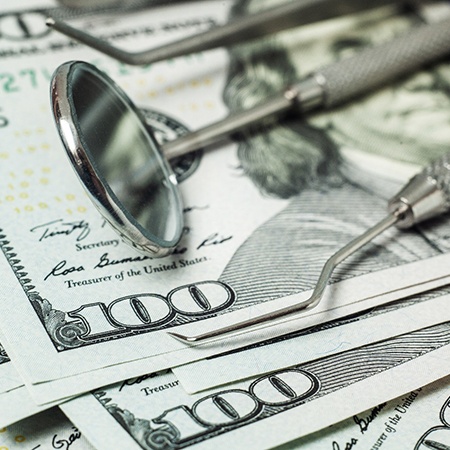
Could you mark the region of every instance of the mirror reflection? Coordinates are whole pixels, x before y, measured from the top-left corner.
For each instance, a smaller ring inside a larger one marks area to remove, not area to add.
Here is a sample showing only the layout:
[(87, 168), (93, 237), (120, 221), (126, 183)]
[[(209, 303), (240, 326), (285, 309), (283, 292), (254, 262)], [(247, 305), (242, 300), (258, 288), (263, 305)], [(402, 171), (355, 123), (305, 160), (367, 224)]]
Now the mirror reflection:
[(137, 110), (112, 81), (104, 77), (93, 67), (84, 63), (72, 63), (68, 78), (68, 95), (73, 123), (84, 151), (94, 167), (99, 180), (93, 180), (94, 184), (100, 181), (109, 193), (118, 200), (117, 205), (132, 223), (143, 228), (144, 235), (159, 245), (174, 246), (179, 239), (182, 228), (182, 210), (175, 178), (160, 152), (159, 146), (149, 130), (145, 126)]

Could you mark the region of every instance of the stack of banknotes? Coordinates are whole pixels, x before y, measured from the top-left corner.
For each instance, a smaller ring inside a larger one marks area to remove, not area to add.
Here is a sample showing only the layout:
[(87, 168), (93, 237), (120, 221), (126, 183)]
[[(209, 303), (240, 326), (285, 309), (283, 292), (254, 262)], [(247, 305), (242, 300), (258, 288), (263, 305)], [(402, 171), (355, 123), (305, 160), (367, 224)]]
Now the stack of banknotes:
[(393, 227), (336, 267), (320, 305), (280, 321), (204, 342), (189, 344), (174, 339), (168, 332), (197, 335), (303, 301), (310, 296), (324, 263), (336, 251), (387, 215), (387, 202), (409, 178), (450, 149), (450, 57), (336, 109), (304, 116), (300, 112), (254, 127), (225, 142), (172, 161), (183, 200), (185, 228), (182, 239), (172, 255), (159, 259), (142, 255), (123, 242), (92, 205), (71, 168), (54, 123), (49, 91), (52, 74), (59, 65), (71, 60), (88, 61), (109, 75), (142, 111), (149, 126), (163, 143), (265, 100), (313, 70), (360, 51), (364, 46), (381, 44), (421, 24), (442, 20), (450, 8), (446, 2), (401, 2), (295, 28), (228, 48), (222, 47), (142, 66), (128, 66), (63, 36), (45, 25), (46, 16), (59, 18), (133, 53), (168, 43), (276, 5), (282, 0), (206, 0), (187, 2), (102, 2), (79, 8), (54, 0), (22, 0), (0, 4), (0, 449), (267, 449), (450, 449), (450, 217), (445, 215), (403, 231)]

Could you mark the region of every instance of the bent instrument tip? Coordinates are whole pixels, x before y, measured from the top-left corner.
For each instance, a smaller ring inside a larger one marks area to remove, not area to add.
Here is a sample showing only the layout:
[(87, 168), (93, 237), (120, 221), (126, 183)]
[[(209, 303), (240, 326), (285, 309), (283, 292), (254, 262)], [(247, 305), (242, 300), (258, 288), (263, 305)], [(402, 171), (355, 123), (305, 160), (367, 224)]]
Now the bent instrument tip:
[(50, 17), (47, 17), (45, 21), (45, 24), (49, 27), (53, 27), (55, 24), (56, 23), (54, 18)]
[(199, 340), (197, 336), (186, 336), (178, 333), (172, 332), (168, 332), (167, 334), (177, 340), (184, 343), (194, 343), (198, 341)]
[(353, 240), (343, 247), (327, 260), (322, 270), (311, 296), (306, 300), (296, 304), (278, 309), (255, 317), (201, 334), (189, 336), (178, 333), (168, 332), (169, 335), (181, 342), (188, 344), (212, 342), (211, 340), (219, 339), (231, 334), (236, 335), (257, 327), (274, 325), (276, 321), (308, 309), (314, 308), (320, 301), (329, 280), (334, 269), (339, 263), (372, 240), (376, 236), (390, 227), (398, 221), (400, 217), (400, 212), (404, 209), (399, 209), (394, 213), (389, 215), (358, 237)]

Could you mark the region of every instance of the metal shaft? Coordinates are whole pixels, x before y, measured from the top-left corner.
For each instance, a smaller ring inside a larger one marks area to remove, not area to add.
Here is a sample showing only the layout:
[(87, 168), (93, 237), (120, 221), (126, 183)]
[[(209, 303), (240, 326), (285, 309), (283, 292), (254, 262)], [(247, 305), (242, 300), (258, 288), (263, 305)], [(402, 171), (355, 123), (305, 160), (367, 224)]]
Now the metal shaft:
[(317, 305), (321, 299), (328, 282), (336, 266), (345, 259), (362, 247), (371, 241), (378, 235), (396, 223), (404, 212), (406, 208), (402, 207), (397, 211), (389, 215), (374, 226), (342, 248), (331, 257), (327, 261), (322, 270), (315, 288), (311, 296), (306, 300), (295, 305), (283, 308), (240, 322), (202, 334), (193, 336), (185, 336), (178, 333), (168, 332), (168, 334), (180, 341), (187, 343), (193, 343), (202, 342), (223, 336), (230, 333), (234, 333), (271, 322), (313, 307)]
[(438, 61), (450, 53), (450, 19), (437, 23), (415, 27), (409, 32), (387, 43), (360, 51), (352, 57), (343, 59), (324, 67), (261, 104), (247, 110), (235, 113), (220, 121), (163, 145), (163, 150), (169, 160), (217, 141), (233, 132), (240, 130), (265, 118), (282, 114), (294, 108), (303, 113), (320, 108), (331, 108), (342, 104), (356, 97), (367, 93), (420, 69), (425, 65)]
[(297, 103), (296, 91), (286, 90), (285, 92), (274, 97), (252, 108), (232, 114), (224, 119), (174, 140), (167, 142), (162, 145), (162, 150), (164, 154), (169, 160), (199, 149), (203, 146), (209, 145), (227, 137), (231, 134), (270, 117), (278, 116), (289, 111)]
[(239, 17), (223, 26), (214, 27), (209, 30), (157, 48), (141, 52), (133, 53), (116, 48), (107, 42), (53, 18), (47, 18), (47, 25), (66, 35), (122, 62), (132, 65), (145, 65), (195, 52), (199, 52), (221, 46), (228, 46), (264, 36), (294, 27), (352, 13), (392, 4), (393, 5), (406, 3), (406, 0), (372, 0), (368, 1), (356, 0), (297, 0), (280, 4), (275, 7), (260, 12)]

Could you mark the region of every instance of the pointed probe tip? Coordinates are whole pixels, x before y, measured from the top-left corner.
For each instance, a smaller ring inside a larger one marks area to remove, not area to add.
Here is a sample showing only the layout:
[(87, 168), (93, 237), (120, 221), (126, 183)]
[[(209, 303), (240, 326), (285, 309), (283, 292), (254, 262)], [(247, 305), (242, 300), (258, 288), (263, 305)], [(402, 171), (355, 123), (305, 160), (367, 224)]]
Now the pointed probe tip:
[(48, 27), (53, 27), (55, 24), (55, 20), (51, 17), (47, 17), (45, 22)]
[(187, 336), (177, 333), (172, 332), (168, 332), (167, 334), (179, 341), (185, 343), (193, 343), (197, 341), (198, 340), (194, 337)]

